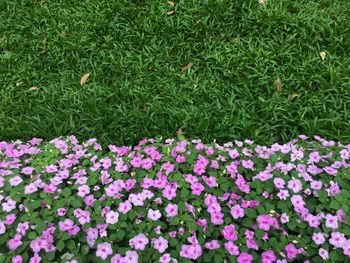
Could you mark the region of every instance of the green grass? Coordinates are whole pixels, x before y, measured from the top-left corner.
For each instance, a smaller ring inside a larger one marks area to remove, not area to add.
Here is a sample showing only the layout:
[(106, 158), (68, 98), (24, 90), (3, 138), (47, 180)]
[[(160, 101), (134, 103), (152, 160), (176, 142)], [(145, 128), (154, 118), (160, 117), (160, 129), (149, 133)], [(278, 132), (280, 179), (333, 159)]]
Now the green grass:
[[(155, 136), (174, 137), (180, 127), (188, 138), (199, 137), (207, 141), (215, 139), (220, 142), (236, 139), (251, 138), (260, 143), (281, 142), (297, 136), (297, 134), (317, 135), (345, 142), (350, 142), (350, 0), (270, 0), (262, 7), (254, 0), (235, 1), (231, 0), (175, 1), (174, 14), (165, 15), (172, 8), (164, 1), (135, 1), (111, 0), (63, 1), (1, 0), (0, 8), (0, 139), (24, 139), (35, 136), (50, 138), (61, 135), (74, 134), (80, 138), (97, 137), (102, 143), (131, 144), (142, 138)], [(79, 82), (82, 74), (91, 72), (90, 79), (86, 85), (80, 86)], [(279, 77), (282, 83), (282, 92), (276, 92), (274, 82)], [(182, 72), (181, 67), (193, 62), (192, 68), (187, 72)], [(325, 51), (327, 55), (323, 62), (319, 56), (319, 51)], [(289, 101), (292, 93), (300, 94), (295, 100)], [(33, 86), (39, 87), (35, 92), (27, 90)]]

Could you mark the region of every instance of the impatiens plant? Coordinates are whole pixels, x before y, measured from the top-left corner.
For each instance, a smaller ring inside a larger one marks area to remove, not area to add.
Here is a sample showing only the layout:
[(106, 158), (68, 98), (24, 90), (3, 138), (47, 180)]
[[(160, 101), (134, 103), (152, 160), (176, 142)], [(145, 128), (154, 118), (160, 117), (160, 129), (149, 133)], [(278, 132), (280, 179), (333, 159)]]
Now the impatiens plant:
[(350, 146), (322, 139), (316, 136), (311, 141), (305, 135), (283, 145), (260, 146), (249, 140), (231, 142), (221, 145), (214, 143), (205, 146), (200, 140), (150, 139), (140, 141), (137, 146), (131, 147), (110, 145), (106, 151), (93, 138), (80, 145), (74, 136), (46, 141), (35, 138), (27, 142), (0, 142), (0, 262), (129, 262), (212, 262), (216, 263), (235, 262), (350, 262)]

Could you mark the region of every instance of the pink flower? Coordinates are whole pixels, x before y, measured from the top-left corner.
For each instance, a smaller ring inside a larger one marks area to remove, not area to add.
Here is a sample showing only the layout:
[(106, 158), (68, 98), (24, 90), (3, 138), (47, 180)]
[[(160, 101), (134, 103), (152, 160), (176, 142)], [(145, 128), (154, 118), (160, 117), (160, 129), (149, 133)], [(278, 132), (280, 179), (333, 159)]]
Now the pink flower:
[(327, 214), (326, 217), (326, 226), (329, 228), (333, 229), (337, 229), (338, 227), (338, 220), (337, 216), (332, 216), (331, 214)]
[(166, 214), (167, 212), (167, 217), (173, 217), (178, 215), (178, 206), (175, 204), (171, 204), (169, 203), (165, 208)]
[(266, 250), (268, 251), (264, 251), (261, 256), (262, 256), (262, 263), (271, 263), (276, 261), (276, 257), (273, 251), (271, 250)]
[(182, 245), (181, 249), (180, 254), (181, 257), (195, 260), (201, 256), (202, 252), (201, 246), (197, 244), (198, 245)]
[(9, 182), (11, 186), (16, 186), (18, 185), (23, 181), (21, 177), (20, 176), (16, 176), (12, 178), (9, 180)]
[(106, 223), (109, 224), (115, 224), (117, 223), (119, 218), (119, 214), (118, 212), (110, 211), (105, 215), (106, 217)]
[(154, 238), (152, 241), (152, 243), (153, 247), (161, 253), (165, 253), (164, 252), (168, 247), (168, 241), (162, 237), (158, 237), (160, 238)]
[(288, 222), (289, 222), (289, 217), (286, 213), (282, 213), (280, 219), (282, 224), (284, 224)]
[(41, 261), (41, 257), (37, 254), (39, 253), (34, 253), (34, 256), (30, 258), (30, 259), (29, 263), (40, 263)]
[(320, 245), (324, 243), (325, 242), (325, 238), (323, 234), (321, 233), (313, 233), (313, 234), (312, 238), (314, 242), (318, 245)]
[(275, 219), (268, 215), (260, 215), (257, 217), (258, 227), (261, 229), (265, 231), (269, 231), (271, 226), (274, 225), (275, 225)]
[(225, 243), (225, 248), (229, 253), (230, 255), (235, 256), (239, 255), (239, 247), (236, 245), (231, 241)]
[(319, 254), (322, 259), (324, 260), (328, 260), (329, 258), (329, 256), (328, 251), (322, 248), (319, 249)]
[(22, 257), (19, 255), (12, 257), (12, 263), (22, 263)]
[(244, 217), (245, 213), (244, 214), (244, 209), (240, 207), (242, 206), (239, 205), (234, 205), (233, 208), (232, 206), (230, 211), (233, 218), (236, 219)]
[(21, 173), (26, 174), (24, 175), (29, 175), (33, 173), (34, 169), (35, 168), (29, 167), (24, 167), (23, 169), (22, 167)]
[(59, 226), (61, 231), (66, 231), (70, 229), (74, 226), (74, 222), (73, 221), (69, 219), (66, 219), (62, 222), (63, 221), (59, 222)]
[(275, 186), (279, 189), (283, 189), (285, 185), (285, 181), (281, 178), (277, 177), (273, 179), (275, 180), (273, 181)]
[(291, 179), (288, 183), (288, 188), (292, 190), (294, 193), (298, 193), (302, 188), (302, 184), (300, 180), (296, 179), (292, 180)]
[(26, 232), (29, 228), (29, 222), (25, 221), (26, 222), (20, 223), (18, 225), (16, 231), (23, 236), (24, 236)]
[(224, 214), (220, 212), (214, 212), (212, 213), (211, 214), (211, 222), (215, 225), (219, 225), (223, 224), (224, 220), (223, 221), (224, 215)]
[(90, 189), (88, 185), (82, 185), (78, 187), (78, 191), (77, 195), (80, 197), (84, 197), (90, 193)]
[(10, 214), (6, 216), (4, 223), (7, 225), (12, 225), (12, 224), (16, 219), (16, 215), (14, 214)]
[(167, 162), (163, 164), (162, 167), (166, 172), (168, 174), (169, 174), (174, 171), (174, 165), (169, 162)]
[(148, 238), (143, 234), (139, 234), (129, 240), (129, 245), (133, 248), (137, 250), (144, 250), (149, 242)]
[(155, 210), (149, 209), (148, 212), (147, 217), (151, 220), (155, 221), (159, 219), (161, 216), (161, 214), (159, 210)]
[(138, 257), (138, 256), (137, 252), (133, 251), (127, 251), (124, 258), (125, 261), (123, 262), (128, 263), (137, 263), (139, 262)]
[(6, 232), (6, 228), (4, 223), (1, 221), (0, 222), (0, 235), (4, 234)]
[(57, 214), (60, 216), (64, 216), (66, 212), (66, 209), (64, 208), (58, 208), (57, 210)]
[(329, 243), (335, 247), (335, 248), (339, 248), (343, 246), (343, 245), (346, 241), (346, 239), (344, 235), (345, 234), (343, 234), (339, 232), (332, 232), (331, 234), (331, 238), (329, 239)]
[(299, 254), (299, 250), (296, 248), (294, 244), (290, 243), (285, 247), (285, 251), (286, 249), (288, 259), (295, 259), (298, 254)]
[(169, 200), (172, 200), (176, 195), (176, 187), (170, 186), (172, 185), (168, 185), (163, 189), (162, 193), (163, 197)]
[(237, 233), (234, 225), (230, 224), (232, 225), (229, 225), (225, 226), (222, 232), (223, 235), (225, 239), (229, 241), (233, 241), (237, 240)]
[(201, 183), (197, 182), (191, 185), (192, 194), (195, 195), (199, 196), (202, 192), (203, 190), (204, 192), (204, 187)]
[(204, 246), (206, 249), (211, 250), (215, 250), (219, 248), (220, 248), (220, 242), (219, 244), (218, 240), (213, 240), (209, 242), (206, 242), (204, 245)]
[(13, 238), (8, 241), (8, 246), (10, 250), (14, 250), (19, 247), (22, 243), (21, 238), (23, 237), (19, 234), (16, 234)]
[(239, 263), (249, 263), (253, 262), (253, 256), (246, 252), (243, 252), (238, 256), (237, 261)]
[(110, 244), (106, 242), (105, 242), (97, 245), (97, 247), (96, 256), (102, 258), (100, 259), (106, 260), (108, 256), (112, 254), (113, 253), (112, 248)]
[(118, 208), (118, 212), (123, 213), (121, 214), (126, 214), (128, 212), (132, 209), (132, 205), (129, 201), (125, 201), (125, 202), (120, 203)]
[(170, 254), (169, 253), (165, 253), (167, 254), (164, 254), (160, 257), (159, 262), (162, 263), (169, 263), (171, 260)]
[(257, 244), (254, 240), (255, 239), (247, 239), (246, 242), (247, 247), (251, 249), (258, 250), (259, 248)]

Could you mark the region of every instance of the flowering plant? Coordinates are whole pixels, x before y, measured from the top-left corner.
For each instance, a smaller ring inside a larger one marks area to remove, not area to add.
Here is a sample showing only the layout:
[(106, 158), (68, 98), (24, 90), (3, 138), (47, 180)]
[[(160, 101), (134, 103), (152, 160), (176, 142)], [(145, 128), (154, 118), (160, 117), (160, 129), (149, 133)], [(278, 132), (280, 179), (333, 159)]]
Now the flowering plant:
[(36, 138), (26, 142), (0, 142), (0, 262), (155, 262), (286, 262), (291, 261), (318, 262), (322, 261), (343, 262), (349, 261), (350, 251), (349, 182), (350, 160), (350, 145), (344, 145), (315, 136), (314, 141), (303, 136), (283, 145), (260, 146), (249, 140), (232, 142), (221, 145), (214, 143), (206, 145), (199, 140), (149, 139), (140, 141), (137, 146), (131, 147), (109, 145), (107, 152), (93, 138), (81, 145), (74, 136), (59, 138), (46, 142)]

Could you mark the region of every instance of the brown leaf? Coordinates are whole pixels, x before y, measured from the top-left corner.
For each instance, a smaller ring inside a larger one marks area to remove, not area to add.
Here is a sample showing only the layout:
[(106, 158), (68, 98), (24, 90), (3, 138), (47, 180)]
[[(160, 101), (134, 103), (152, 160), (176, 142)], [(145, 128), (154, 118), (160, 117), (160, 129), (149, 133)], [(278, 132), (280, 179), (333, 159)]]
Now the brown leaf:
[(292, 93), (290, 96), (290, 101), (292, 101), (297, 97), (300, 95), (297, 93)]
[(34, 91), (40, 89), (36, 86), (33, 86), (29, 88), (29, 91)]
[(166, 15), (170, 16), (171, 15), (176, 11), (172, 10), (171, 11), (167, 11), (166, 14)]
[(182, 136), (183, 134), (183, 132), (181, 128), (179, 128), (179, 130), (177, 132), (177, 136)]
[(190, 70), (193, 65), (193, 63), (188, 63), (188, 64), (184, 66), (181, 68), (181, 72), (186, 72)]
[(326, 52), (325, 51), (321, 51), (319, 54), (319, 55), (322, 61), (323, 60), (324, 60), (326, 56)]
[(171, 1), (167, 1), (167, 2), (170, 7), (174, 7), (175, 5), (175, 3)]
[(63, 31), (59, 34), (64, 38), (66, 38), (68, 34), (67, 32)]
[(281, 81), (278, 77), (274, 82), (274, 86), (276, 91), (279, 92), (283, 91), (282, 90), (282, 86)]
[(266, 0), (258, 0), (258, 2), (261, 6), (262, 5), (266, 4)]
[(147, 112), (148, 110), (148, 108), (146, 104), (144, 104), (143, 109), (144, 112)]
[(80, 81), (80, 85), (82, 86), (88, 81), (90, 74), (91, 73), (87, 73), (83, 75)]

